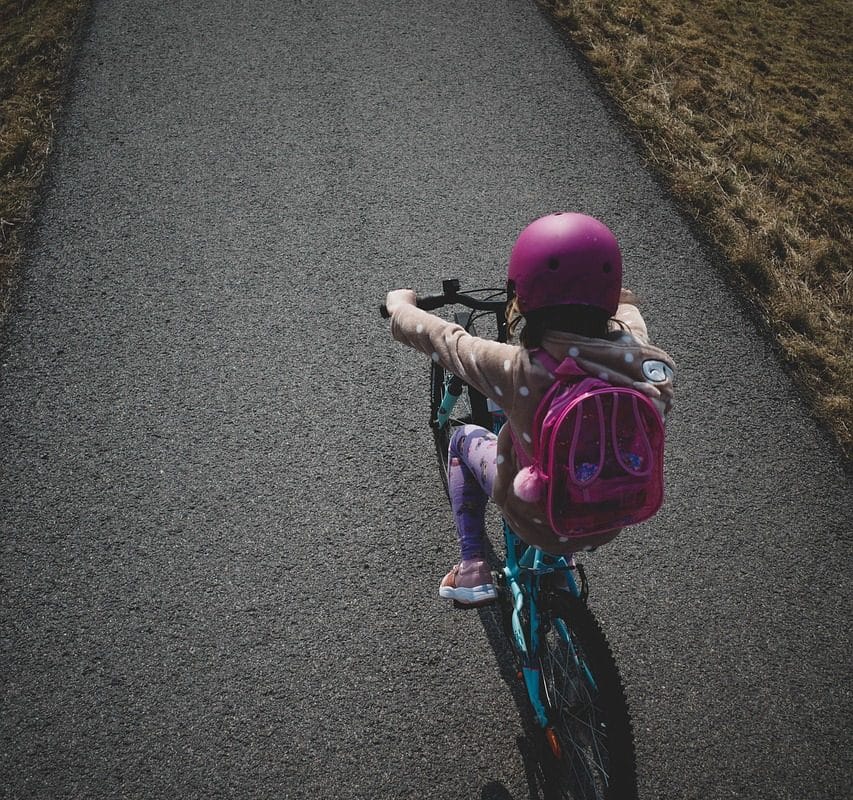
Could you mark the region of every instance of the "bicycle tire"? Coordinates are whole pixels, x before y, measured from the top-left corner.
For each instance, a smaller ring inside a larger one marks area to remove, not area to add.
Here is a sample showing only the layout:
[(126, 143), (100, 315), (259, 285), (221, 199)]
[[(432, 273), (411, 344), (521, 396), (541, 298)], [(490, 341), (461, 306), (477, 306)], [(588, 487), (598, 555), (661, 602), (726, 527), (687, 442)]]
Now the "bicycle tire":
[[(637, 797), (635, 753), (630, 715), (621, 677), (605, 635), (585, 602), (565, 592), (548, 590), (541, 599), (542, 633), (538, 656), (541, 675), (541, 693), (548, 712), (550, 725), (543, 742), (546, 772), (553, 796), (566, 799), (629, 800)], [(584, 672), (589, 670), (592, 680)]]
[(453, 376), (439, 364), (431, 361), (430, 374), (430, 422), (443, 485), (447, 492), (448, 450), (450, 441), (456, 428), (466, 424), (474, 424), (489, 428), (491, 417), (487, 407), (486, 398), (479, 392), (466, 384), (462, 385), (462, 392), (451, 416), (446, 425), (439, 427), (436, 422), (439, 409), (448, 383)]

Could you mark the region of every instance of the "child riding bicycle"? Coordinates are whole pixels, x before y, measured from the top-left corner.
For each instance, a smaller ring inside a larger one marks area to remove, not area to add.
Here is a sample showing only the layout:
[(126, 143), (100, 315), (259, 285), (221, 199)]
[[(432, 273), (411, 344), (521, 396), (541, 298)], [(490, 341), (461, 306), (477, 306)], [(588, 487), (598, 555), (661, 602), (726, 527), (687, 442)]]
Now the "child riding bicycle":
[[(489, 497), (497, 504), (508, 524), (523, 540), (551, 554), (566, 555), (610, 542), (621, 531), (621, 526), (575, 531), (568, 535), (554, 523), (553, 510), (536, 479), (544, 397), (552, 397), (555, 382), (576, 382), (585, 376), (597, 379), (601, 385), (630, 388), (653, 403), (661, 417), (669, 411), (672, 401), (674, 362), (664, 351), (651, 345), (633, 294), (622, 287), (622, 257), (614, 234), (600, 221), (579, 213), (555, 213), (534, 221), (521, 232), (511, 252), (507, 278), (507, 320), (510, 334), (519, 330), (520, 347), (472, 336), (461, 327), (417, 308), (417, 295), (408, 288), (389, 292), (386, 299), (393, 338), (427, 355), (499, 406), (508, 419), (498, 435), (473, 424), (456, 429), (449, 446), (448, 487), (462, 558), (440, 582), (439, 596), (473, 607), (493, 600), (497, 595), (485, 554), (485, 510)], [(603, 467), (582, 463), (578, 473), (588, 470), (593, 479)]]

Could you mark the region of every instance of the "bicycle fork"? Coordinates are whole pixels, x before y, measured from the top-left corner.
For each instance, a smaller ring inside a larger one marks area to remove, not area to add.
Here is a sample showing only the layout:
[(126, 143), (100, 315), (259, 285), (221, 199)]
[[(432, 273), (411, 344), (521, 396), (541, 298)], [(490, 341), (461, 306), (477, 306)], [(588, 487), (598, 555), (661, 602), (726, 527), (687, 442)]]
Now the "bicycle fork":
[(446, 426), (456, 404), (463, 390), (464, 382), (454, 374), (448, 382), (442, 401), (437, 412), (437, 418), (433, 423), (440, 429)]

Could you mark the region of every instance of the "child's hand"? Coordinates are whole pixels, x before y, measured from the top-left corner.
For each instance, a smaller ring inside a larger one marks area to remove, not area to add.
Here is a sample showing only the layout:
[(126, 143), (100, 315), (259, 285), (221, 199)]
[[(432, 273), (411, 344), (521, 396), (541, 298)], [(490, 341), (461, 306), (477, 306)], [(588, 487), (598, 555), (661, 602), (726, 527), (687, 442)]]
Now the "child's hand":
[(417, 295), (412, 289), (398, 289), (389, 292), (386, 297), (385, 305), (390, 316), (399, 307), (405, 305), (416, 305), (417, 301)]
[(619, 301), (620, 304), (629, 304), (637, 306), (639, 305), (639, 300), (635, 294), (629, 289), (623, 287), (621, 290)]

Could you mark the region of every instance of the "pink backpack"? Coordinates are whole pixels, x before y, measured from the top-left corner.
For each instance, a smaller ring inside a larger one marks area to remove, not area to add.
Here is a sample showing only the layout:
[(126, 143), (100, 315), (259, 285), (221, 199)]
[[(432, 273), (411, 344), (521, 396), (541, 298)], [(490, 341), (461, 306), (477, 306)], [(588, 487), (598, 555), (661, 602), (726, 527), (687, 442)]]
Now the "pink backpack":
[(540, 499), (547, 492), (546, 502), (549, 524), (560, 538), (584, 537), (639, 523), (653, 516), (663, 503), (663, 457), (665, 436), (662, 415), (648, 397), (636, 389), (616, 386), (587, 374), (569, 357), (559, 364), (542, 349), (533, 352), (558, 378), (542, 399), (535, 414), (532, 434), (534, 457), (531, 463), (516, 441), (516, 451), (523, 462), (529, 462), (519, 473), (514, 484), (517, 495), (524, 500)]

